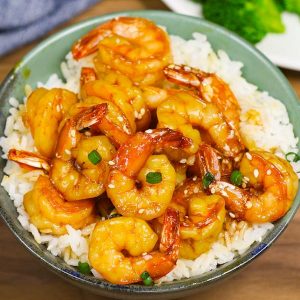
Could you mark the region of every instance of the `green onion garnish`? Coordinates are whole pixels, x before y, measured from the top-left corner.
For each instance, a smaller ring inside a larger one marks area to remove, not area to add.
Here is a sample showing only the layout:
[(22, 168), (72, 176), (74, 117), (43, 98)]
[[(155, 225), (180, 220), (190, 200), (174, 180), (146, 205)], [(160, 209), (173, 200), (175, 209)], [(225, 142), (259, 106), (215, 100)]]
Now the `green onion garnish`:
[(78, 264), (78, 268), (81, 273), (85, 274), (89, 274), (91, 273), (91, 269), (88, 263), (84, 262), (83, 263), (79, 262)]
[(162, 174), (159, 172), (149, 172), (146, 176), (146, 181), (151, 184), (156, 184), (161, 182), (162, 180)]
[(153, 285), (153, 281), (150, 275), (147, 271), (144, 271), (140, 276), (143, 281), (144, 285), (149, 286)]
[(234, 185), (239, 186), (242, 184), (243, 176), (241, 172), (237, 170), (235, 170), (231, 173), (230, 180)]
[(96, 165), (101, 162), (102, 158), (100, 154), (99, 154), (97, 150), (95, 150), (91, 151), (88, 155), (88, 158), (92, 164), (93, 163), (95, 165)]
[(296, 154), (298, 153), (292, 152), (290, 152), (285, 155), (287, 161), (290, 162), (298, 162), (300, 159), (300, 155)]
[(214, 179), (214, 175), (209, 172), (207, 172), (204, 176), (202, 180), (203, 186), (206, 190), (207, 189)]

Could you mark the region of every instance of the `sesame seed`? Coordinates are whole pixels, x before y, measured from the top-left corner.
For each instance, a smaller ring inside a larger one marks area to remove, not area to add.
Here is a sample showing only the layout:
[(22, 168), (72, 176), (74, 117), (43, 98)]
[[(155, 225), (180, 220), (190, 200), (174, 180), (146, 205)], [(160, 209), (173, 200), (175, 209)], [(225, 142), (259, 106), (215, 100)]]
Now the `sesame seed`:
[(185, 164), (187, 161), (187, 159), (182, 159), (179, 161), (181, 164)]
[(271, 175), (272, 172), (271, 169), (268, 169), (266, 173), (267, 175)]
[(115, 163), (114, 161), (108, 161), (108, 164), (112, 166), (116, 164)]
[(124, 121), (124, 118), (122, 116), (118, 116), (117, 118), (120, 122)]
[(198, 193), (199, 192), (199, 188), (197, 187), (195, 187), (193, 191), (194, 193)]
[(236, 217), (234, 213), (230, 212), (229, 211), (229, 215), (231, 218), (235, 218)]
[(142, 214), (145, 210), (146, 209), (140, 209), (139, 208), (138, 213)]
[(198, 180), (197, 179), (197, 176), (195, 176), (191, 179), (194, 181)]
[(246, 204), (246, 208), (250, 209), (252, 206), (252, 202), (251, 201), (247, 201)]
[(244, 183), (242, 183), (242, 188), (246, 188), (246, 184)]
[(213, 195), (216, 191), (215, 188), (211, 188), (211, 190), (210, 190)]
[(113, 184), (108, 184), (108, 187), (112, 189), (113, 188), (115, 188), (115, 185)]
[(83, 133), (85, 134), (83, 135), (90, 137), (91, 136), (91, 132), (87, 131)]
[(254, 169), (253, 173), (255, 178), (258, 178), (259, 174), (259, 170), (258, 169)]
[(191, 156), (187, 159), (187, 164), (191, 166), (194, 165), (195, 161), (195, 155)]
[(145, 108), (143, 108), (140, 110), (140, 114), (143, 115), (145, 114)]
[(189, 190), (184, 190), (184, 194), (187, 195), (188, 191)]
[(153, 130), (151, 129), (149, 129), (144, 132), (150, 134), (153, 133)]
[(71, 151), (69, 149), (65, 149), (65, 153), (69, 155), (71, 154)]
[(246, 156), (248, 159), (248, 160), (252, 160), (252, 155), (248, 152), (247, 151)]

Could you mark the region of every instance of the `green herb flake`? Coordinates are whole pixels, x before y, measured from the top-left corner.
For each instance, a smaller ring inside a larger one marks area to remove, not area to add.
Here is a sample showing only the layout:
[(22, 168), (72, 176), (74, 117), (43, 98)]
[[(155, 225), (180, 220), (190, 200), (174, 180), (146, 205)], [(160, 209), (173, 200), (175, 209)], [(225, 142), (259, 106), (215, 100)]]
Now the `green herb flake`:
[(88, 158), (92, 164), (93, 163), (95, 165), (96, 165), (101, 162), (102, 158), (98, 151), (96, 150), (91, 151), (88, 155)]
[(208, 188), (211, 183), (212, 183), (214, 179), (214, 175), (209, 172), (207, 172), (204, 176), (202, 180), (203, 186), (206, 190)]
[(162, 180), (162, 174), (159, 172), (149, 172), (146, 176), (146, 181), (151, 184), (156, 184), (161, 182)]

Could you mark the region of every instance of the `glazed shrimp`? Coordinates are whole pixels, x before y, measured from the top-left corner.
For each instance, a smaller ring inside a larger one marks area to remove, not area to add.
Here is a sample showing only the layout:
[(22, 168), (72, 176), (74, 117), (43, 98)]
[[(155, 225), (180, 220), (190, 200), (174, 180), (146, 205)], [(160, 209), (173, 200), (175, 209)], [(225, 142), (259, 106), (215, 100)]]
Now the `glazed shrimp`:
[(215, 74), (211, 73), (207, 73), (187, 66), (181, 65), (170, 65), (165, 68), (164, 71), (165, 76), (171, 81), (177, 84), (192, 88), (196, 90), (201, 98), (210, 103), (216, 104), (219, 109), (224, 115), (229, 125), (231, 125), (233, 130), (238, 134), (239, 129), (240, 117), (240, 113), (241, 109), (235, 96), (228, 85), (220, 78)]
[[(96, 123), (101, 120), (106, 111), (106, 104), (101, 104), (89, 108), (84, 112), (77, 115), (67, 121), (61, 130), (56, 151), (56, 158), (53, 159), (49, 175), (53, 183), (66, 200), (71, 201), (93, 198), (102, 194), (105, 190), (105, 184), (108, 176), (109, 168), (108, 161), (112, 159), (115, 153), (115, 149), (106, 136), (86, 136), (78, 130), (88, 127)], [(99, 157), (99, 161), (93, 164), (88, 155), (94, 151), (96, 151)]]
[(95, 60), (95, 65), (98, 72), (105, 73), (107, 69), (118, 71), (127, 76), (134, 79), (135, 83), (144, 84), (153, 84), (163, 77), (163, 68), (171, 62), (171, 55), (169, 39), (166, 32), (152, 22), (146, 19), (134, 17), (118, 17), (104, 24), (102, 24), (87, 34), (77, 42), (75, 44), (72, 49), (73, 57), (79, 59), (98, 50), (98, 54)]
[(86, 200), (78, 202), (67, 202), (55, 188), (48, 177), (41, 175), (37, 180), (32, 190), (24, 195), (24, 207), (29, 216), (30, 222), (36, 226), (42, 233), (49, 233), (57, 235), (61, 235), (67, 233), (65, 225), (71, 225), (74, 229), (79, 229), (84, 227), (91, 223), (95, 222), (94, 206), (95, 202), (92, 200)]
[[(145, 220), (149, 220), (161, 216), (167, 207), (172, 197), (176, 182), (176, 174), (172, 165), (165, 154), (156, 155), (152, 155), (154, 151), (158, 151), (170, 147), (185, 147), (190, 143), (187, 139), (183, 137), (181, 133), (168, 129), (160, 129), (156, 130), (151, 130), (151, 133), (138, 133), (131, 138), (119, 148), (116, 156), (114, 160), (114, 165), (109, 175), (107, 186), (107, 193), (118, 212), (125, 216), (131, 216), (138, 217)], [(147, 176), (152, 173), (158, 174), (161, 178), (158, 182), (154, 183), (147, 182)]]
[(289, 209), (296, 195), (298, 188), (298, 179), (290, 164), (286, 161), (269, 152), (261, 151), (252, 151), (245, 154), (242, 159), (240, 167), (241, 172), (253, 188), (243, 189), (232, 185), (226, 182), (218, 181), (214, 182), (209, 186), (211, 193), (215, 193), (223, 196), (226, 202), (226, 206), (233, 214), (235, 218), (248, 221), (253, 223), (272, 222), (277, 220), (283, 216)]
[[(159, 245), (159, 250), (153, 251), (158, 239), (157, 235), (145, 221), (137, 218), (129, 217), (120, 217), (98, 222), (92, 234), (89, 249), (89, 260), (93, 268), (97, 270), (106, 280), (116, 284), (129, 284), (142, 281), (141, 276), (143, 272), (147, 271), (153, 279), (157, 279), (169, 273), (174, 267), (178, 258), (179, 238), (179, 219), (178, 212), (170, 208), (165, 212), (164, 223)], [(123, 255), (125, 250), (129, 255)]]
[(178, 93), (171, 96), (159, 105), (157, 111), (158, 127), (166, 128), (170, 128), (174, 130), (179, 130), (185, 136), (189, 138), (193, 141), (191, 147), (187, 150), (190, 154), (194, 154), (198, 151), (201, 140), (200, 132), (196, 129), (199, 127), (207, 131), (210, 135), (217, 148), (227, 157), (236, 157), (244, 148), (234, 130), (232, 130), (215, 104), (206, 102), (197, 97), (193, 94), (188, 92), (178, 91)]
[(48, 90), (44, 88), (39, 88), (32, 92), (27, 101), (26, 106), (26, 112), (23, 119), (25, 124), (29, 126), (33, 138), (37, 149), (40, 154), (48, 158), (52, 158), (54, 154), (56, 144), (58, 136), (58, 131), (59, 125), (62, 120), (71, 106), (77, 102), (77, 98), (75, 94), (65, 89), (54, 89)]

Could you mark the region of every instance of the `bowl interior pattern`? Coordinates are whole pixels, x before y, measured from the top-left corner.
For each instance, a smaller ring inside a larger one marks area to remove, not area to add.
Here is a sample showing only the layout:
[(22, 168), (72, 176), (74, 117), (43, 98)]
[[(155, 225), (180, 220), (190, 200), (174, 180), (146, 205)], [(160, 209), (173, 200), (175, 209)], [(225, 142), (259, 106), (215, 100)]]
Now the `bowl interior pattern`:
[[(13, 96), (23, 100), (24, 94), (24, 85), (29, 84), (34, 88), (37, 81), (46, 81), (51, 73), (60, 73), (60, 64), (76, 39), (80, 37), (98, 24), (117, 16), (124, 15), (138, 16), (151, 19), (157, 23), (166, 27), (169, 33), (178, 35), (186, 39), (191, 38), (193, 32), (200, 32), (206, 35), (214, 50), (223, 49), (229, 54), (230, 58), (244, 63), (243, 76), (250, 82), (256, 85), (284, 103), (288, 109), (290, 120), (294, 126), (295, 135), (300, 137), (300, 104), (295, 94), (286, 79), (278, 69), (248, 43), (242, 40), (234, 34), (218, 26), (198, 18), (189, 17), (169, 12), (151, 11), (133, 11), (102, 16), (72, 26), (48, 38), (23, 58), (9, 74), (0, 87), (0, 101), (1, 105), (0, 118), (0, 133), (2, 137), (9, 108), (8, 99)], [(17, 218), (17, 213), (5, 190), (0, 186), (0, 212), (4, 220), (15, 235), (26, 248), (49, 267), (49, 269), (78, 285), (89, 289), (94, 292), (107, 296), (125, 299), (144, 298), (151, 298), (155, 295), (163, 298), (178, 297), (194, 292), (198, 288), (206, 287), (222, 278), (226, 277), (243, 267), (268, 248), (287, 226), (300, 204), (300, 197), (299, 192), (290, 210), (283, 218), (276, 222), (274, 227), (268, 234), (261, 243), (252, 245), (246, 253), (208, 273), (188, 279), (163, 284), (159, 286), (149, 287), (138, 285), (131, 285), (127, 286), (113, 285), (105, 281), (81, 274), (74, 268), (68, 265), (61, 259), (50, 254), (43, 245), (37, 244), (30, 233), (23, 229)], [(3, 171), (6, 161), (0, 158), (0, 181), (3, 176)]]

